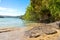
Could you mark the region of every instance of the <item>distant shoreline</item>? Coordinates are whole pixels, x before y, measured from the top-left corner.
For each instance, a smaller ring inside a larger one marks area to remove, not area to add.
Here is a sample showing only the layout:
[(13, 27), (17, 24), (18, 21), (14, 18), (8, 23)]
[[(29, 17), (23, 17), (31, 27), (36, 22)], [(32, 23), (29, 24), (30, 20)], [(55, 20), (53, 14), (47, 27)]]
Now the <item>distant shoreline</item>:
[(0, 16), (0, 18), (19, 18), (21, 16)]

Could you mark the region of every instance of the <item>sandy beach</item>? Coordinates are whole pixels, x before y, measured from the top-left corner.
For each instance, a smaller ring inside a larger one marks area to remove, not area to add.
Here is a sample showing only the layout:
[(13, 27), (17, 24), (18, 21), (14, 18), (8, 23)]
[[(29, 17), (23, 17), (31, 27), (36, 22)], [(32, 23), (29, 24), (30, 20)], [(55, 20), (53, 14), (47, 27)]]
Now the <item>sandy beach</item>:
[[(53, 31), (52, 32), (56, 32), (56, 33), (54, 33), (53, 34), (51, 33), (51, 34), (44, 34), (44, 33), (42, 35), (39, 34), (39, 32), (41, 32), (42, 29), (41, 30), (38, 30), (38, 32), (35, 32), (36, 30), (35, 30), (35, 27), (38, 28), (37, 26), (41, 26), (46, 24), (40, 24), (40, 23), (32, 23), (32, 24), (27, 24), (27, 27), (24, 27), (24, 28), (15, 28), (14, 26), (13, 28), (0, 28), (0, 40), (60, 40), (60, 30), (56, 28), (53, 28)], [(39, 34), (39, 36), (34, 35), (33, 33), (31, 35), (29, 33), (31, 32), (31, 31), (29, 31), (30, 30), (32, 29), (32, 32), (38, 33), (37, 35)], [(26, 34), (29, 34), (31, 37), (26, 36)], [(29, 33), (27, 33), (25, 34), (26, 31), (28, 31)], [(31, 35), (33, 35), (32, 37)], [(44, 31), (45, 29), (43, 30)], [(47, 32), (47, 31), (45, 33)], [(50, 30), (50, 29), (49, 29)], [(49, 32), (48, 32), (49, 33)]]
[(24, 39), (23, 36), (24, 32), (22, 31), (26, 29), (22, 28), (24, 29), (20, 28), (2, 28), (4, 29), (0, 29), (0, 40), (23, 40)]

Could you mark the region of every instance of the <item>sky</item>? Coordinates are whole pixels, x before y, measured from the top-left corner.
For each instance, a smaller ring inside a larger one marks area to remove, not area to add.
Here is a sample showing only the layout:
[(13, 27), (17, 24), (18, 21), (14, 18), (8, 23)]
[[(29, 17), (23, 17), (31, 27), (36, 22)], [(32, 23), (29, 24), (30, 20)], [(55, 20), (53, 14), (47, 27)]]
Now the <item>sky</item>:
[(0, 15), (9, 16), (15, 16), (24, 15), (27, 7), (29, 5), (30, 1), (31, 0), (0, 0)]

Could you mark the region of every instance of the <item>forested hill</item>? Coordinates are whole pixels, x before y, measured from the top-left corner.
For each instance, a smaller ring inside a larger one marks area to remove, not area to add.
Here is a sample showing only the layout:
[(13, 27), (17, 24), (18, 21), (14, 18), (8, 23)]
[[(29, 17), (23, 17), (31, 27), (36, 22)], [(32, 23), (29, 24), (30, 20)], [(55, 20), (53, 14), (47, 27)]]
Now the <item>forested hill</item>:
[(50, 22), (59, 21), (60, 19), (60, 0), (30, 0), (30, 4), (27, 8), (25, 14), (22, 18), (26, 20), (34, 21), (41, 22)]
[(0, 14), (0, 18), (20, 18), (20, 16), (1, 16)]

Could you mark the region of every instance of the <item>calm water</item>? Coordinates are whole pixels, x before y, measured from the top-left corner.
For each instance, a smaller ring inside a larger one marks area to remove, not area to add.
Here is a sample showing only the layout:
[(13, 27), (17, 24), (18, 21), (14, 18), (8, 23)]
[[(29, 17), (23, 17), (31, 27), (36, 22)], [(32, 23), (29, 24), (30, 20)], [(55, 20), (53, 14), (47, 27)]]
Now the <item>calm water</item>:
[(24, 27), (25, 25), (25, 21), (22, 20), (18, 18), (0, 18), (0, 27)]

